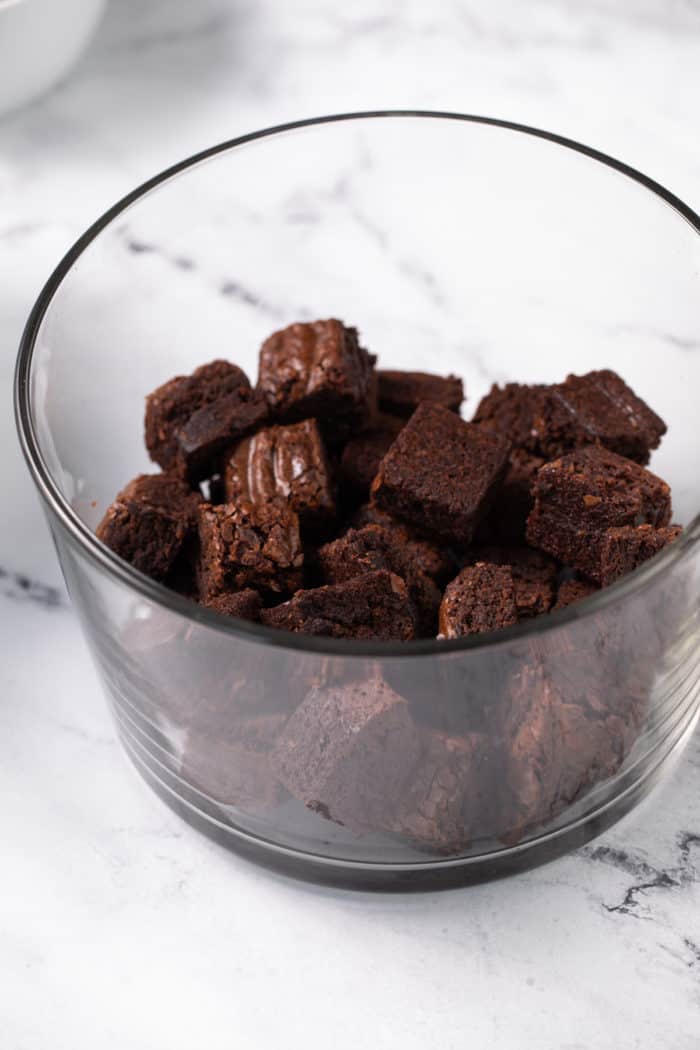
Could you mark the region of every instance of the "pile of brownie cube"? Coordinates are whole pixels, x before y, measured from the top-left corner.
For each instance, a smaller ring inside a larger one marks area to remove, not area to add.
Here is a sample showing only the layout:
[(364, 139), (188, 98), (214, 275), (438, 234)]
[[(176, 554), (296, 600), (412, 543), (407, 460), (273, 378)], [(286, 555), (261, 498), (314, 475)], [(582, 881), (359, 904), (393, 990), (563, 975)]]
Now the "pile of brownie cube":
[(336, 320), (294, 324), (272, 335), (261, 348), (257, 387), (236, 365), (219, 360), (163, 384), (146, 399), (146, 448), (163, 473), (137, 476), (118, 496), (97, 528), (100, 539), (139, 570), (214, 610), (286, 630), (345, 639), (451, 638), (502, 628), (572, 603), (630, 571), (677, 537), (681, 529), (670, 525), (670, 487), (644, 467), (667, 427), (614, 371), (597, 371), (553, 385), (493, 387), (468, 423), (459, 415), (464, 396), (461, 379), (412, 372), (382, 371), (358, 340), (357, 331)]

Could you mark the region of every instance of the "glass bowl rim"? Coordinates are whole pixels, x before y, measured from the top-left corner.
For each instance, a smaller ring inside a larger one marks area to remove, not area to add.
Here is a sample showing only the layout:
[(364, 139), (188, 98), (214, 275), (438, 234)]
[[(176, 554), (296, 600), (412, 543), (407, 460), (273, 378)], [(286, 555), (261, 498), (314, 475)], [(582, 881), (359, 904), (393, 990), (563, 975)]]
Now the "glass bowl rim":
[(649, 190), (680, 216), (700, 235), (700, 215), (660, 183), (619, 159), (563, 135), (505, 119), (448, 111), (413, 109), (382, 109), (326, 115), (283, 123), (235, 137), (195, 153), (156, 174), (129, 192), (97, 218), (68, 250), (48, 278), (32, 308), (21, 337), (15, 371), (14, 394), (15, 420), (22, 451), (37, 489), (63, 530), (91, 561), (143, 597), (177, 615), (223, 633), (244, 639), (287, 649), (340, 656), (368, 656), (376, 659), (442, 655), (488, 649), (532, 635), (537, 636), (590, 616), (634, 593), (671, 567), (700, 537), (700, 513), (689, 523), (678, 540), (622, 579), (573, 605), (499, 630), (453, 639), (430, 639), (407, 641), (359, 641), (298, 634), (231, 617), (201, 606), (141, 573), (106, 547), (80, 518), (61, 493), (41, 453), (34, 424), (30, 395), (30, 378), (36, 342), (43, 318), (66, 276), (89, 245), (129, 207), (165, 183), (204, 162), (248, 143), (299, 130), (350, 121), (411, 118), (448, 121), (494, 127), (551, 142), (610, 168)]

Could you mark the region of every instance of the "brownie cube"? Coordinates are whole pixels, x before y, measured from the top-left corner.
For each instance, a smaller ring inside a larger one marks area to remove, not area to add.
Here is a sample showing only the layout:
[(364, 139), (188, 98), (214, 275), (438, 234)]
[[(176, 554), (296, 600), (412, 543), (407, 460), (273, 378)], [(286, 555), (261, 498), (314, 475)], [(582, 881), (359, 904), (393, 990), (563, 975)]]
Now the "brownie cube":
[(659, 528), (648, 525), (628, 526), (607, 529), (602, 544), (600, 581), (602, 586), (606, 586), (635, 569), (678, 538), (682, 531), (682, 527), (675, 525)]
[(391, 820), (389, 829), (424, 849), (441, 854), (456, 854), (466, 850), (474, 838), (492, 833), (494, 820), (492, 814), (499, 772), (494, 770), (490, 759), (491, 749), (487, 737), (477, 733), (455, 736), (442, 732), (426, 730), (421, 733), (423, 751), (396, 803), (396, 814)]
[(108, 509), (96, 530), (97, 537), (117, 554), (140, 571), (159, 581), (163, 581), (174, 568), (187, 540), (193, 533), (200, 498), (179, 478), (166, 474), (156, 475), (141, 475), (131, 481), (118, 495), (114, 502)]
[(458, 413), (464, 398), (464, 393), (462, 380), (452, 375), (445, 377), (428, 373), (385, 370), (377, 370), (379, 410), (408, 419), (422, 401), (432, 402)]
[(423, 572), (414, 560), (408, 547), (397, 543), (391, 532), (377, 525), (369, 525), (359, 530), (351, 529), (343, 536), (322, 546), (317, 553), (317, 560), (325, 582), (329, 584), (339, 584), (374, 571), (387, 570), (402, 578), (407, 586), (409, 595), (416, 611), (416, 618), (419, 634), (428, 637), (434, 637), (437, 629), (437, 619), (441, 598), (441, 594), (432, 578)]
[(595, 582), (600, 582), (603, 574), (602, 554), (607, 528), (648, 523), (658, 528), (667, 525), (670, 519), (671, 503), (669, 486), (643, 467), (600, 446), (591, 445), (578, 450), (542, 467), (538, 473), (535, 488), (535, 506), (528, 520), (527, 539), (529, 544), (552, 555), (565, 564), (575, 568)]
[(206, 602), (229, 591), (250, 588), (274, 594), (294, 592), (302, 583), (303, 552), (299, 532), (298, 518), (286, 505), (274, 503), (262, 507), (242, 502), (240, 504), (200, 505), (198, 512), (200, 550), (198, 577), (200, 599)]
[(569, 579), (561, 583), (558, 589), (556, 601), (553, 607), (553, 611), (567, 607), (591, 595), (600, 589), (597, 585), (589, 581), (582, 579)]
[(522, 449), (536, 456), (539, 452), (538, 434), (536, 428), (536, 419), (541, 415), (543, 398), (547, 388), (543, 385), (529, 385), (510, 383), (501, 387), (494, 383), (489, 393), (480, 401), (471, 422), (481, 425), (484, 429), (507, 438), (515, 449)]
[(258, 385), (275, 419), (286, 423), (312, 417), (317, 419), (328, 440), (341, 441), (359, 427), (374, 410), (375, 387), (372, 381), (373, 359), (359, 344), (356, 329), (344, 326), (339, 320), (332, 319), (306, 323), (297, 323), (273, 334), (261, 347)]
[(316, 420), (309, 419), (293, 425), (268, 427), (241, 442), (232, 450), (225, 467), (224, 479), (226, 500), (230, 502), (247, 501), (259, 506), (274, 500), (285, 502), (298, 515), (302, 531), (315, 531), (331, 521), (335, 512), (335, 505), (331, 470)]
[(198, 481), (219, 471), (222, 456), (232, 444), (264, 423), (269, 415), (266, 403), (260, 394), (244, 386), (235, 391), (204, 405), (193, 413), (175, 432), (178, 468), (192, 481)]
[(512, 576), (517, 614), (520, 620), (540, 615), (549, 611), (554, 601), (556, 580), (558, 573), (558, 566), (554, 559), (543, 553), (526, 547), (478, 547), (470, 557), (470, 563), (480, 562), (492, 565), (509, 567)]
[(390, 640), (410, 640), (416, 636), (415, 612), (405, 581), (388, 571), (376, 571), (339, 584), (298, 591), (293, 598), (281, 605), (261, 611), (262, 622), (269, 626), (306, 634), (361, 640), (379, 639)]
[(518, 616), (513, 575), (509, 567), (479, 562), (464, 569), (446, 588), (440, 608), (439, 617), (440, 635), (446, 638), (454, 638), (470, 634), (487, 632), (510, 626), (518, 622)]
[(250, 389), (250, 383), (244, 372), (236, 366), (223, 360), (217, 360), (198, 368), (190, 376), (178, 376), (162, 385), (146, 398), (145, 427), (145, 442), (151, 458), (166, 470), (175, 467), (178, 462), (179, 450), (176, 433), (196, 411), (205, 405), (243, 389)]
[(576, 448), (592, 443), (599, 443), (612, 451), (645, 465), (649, 460), (651, 450), (657, 448), (667, 428), (663, 420), (640, 399), (614, 371), (601, 369), (582, 376), (569, 375), (565, 382), (548, 388), (536, 426), (541, 454), (551, 459)]
[(421, 571), (432, 578), (439, 584), (444, 583), (454, 575), (457, 567), (453, 554), (449, 549), (417, 535), (413, 530), (373, 504), (366, 504), (358, 509), (351, 519), (352, 526), (359, 529), (367, 525), (380, 525), (385, 531), (390, 533), (395, 544), (406, 548), (413, 561)]
[(262, 604), (262, 600), (258, 592), (250, 588), (235, 592), (228, 592), (216, 595), (201, 603), (208, 608), (223, 614), (255, 622), (259, 621)]
[(339, 466), (340, 484), (346, 489), (350, 489), (353, 497), (358, 500), (368, 498), (371, 485), (378, 471), (380, 462), (403, 427), (404, 420), (380, 412), (376, 418), (371, 428), (362, 432), (351, 438), (344, 446)]
[(227, 727), (227, 732), (204, 733), (196, 731), (188, 733), (183, 756), (182, 778), (222, 805), (239, 807), (250, 812), (265, 812), (280, 804), (288, 795), (272, 770), (270, 758), (276, 740), (286, 721), (285, 715), (268, 714), (240, 719)]
[(419, 406), (383, 459), (372, 487), (372, 497), (379, 506), (430, 535), (465, 545), (470, 543), (479, 522), (486, 512), (506, 469), (509, 446), (504, 439), (488, 434), (479, 427), (464, 421), (450, 410), (438, 405), (424, 403)]
[(421, 752), (419, 734), (411, 719), (406, 702), (379, 678), (326, 689), (314, 689), (290, 718), (277, 742), (272, 758), (273, 767), (279, 779), (293, 795), (310, 808), (356, 831), (384, 829), (390, 823), (396, 801), (401, 797), (405, 783)]

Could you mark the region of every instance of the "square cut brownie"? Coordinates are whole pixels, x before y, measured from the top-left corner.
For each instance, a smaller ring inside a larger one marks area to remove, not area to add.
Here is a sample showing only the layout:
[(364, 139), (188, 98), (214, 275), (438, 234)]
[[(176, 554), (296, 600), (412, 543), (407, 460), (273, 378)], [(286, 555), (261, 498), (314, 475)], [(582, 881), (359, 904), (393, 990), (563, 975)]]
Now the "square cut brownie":
[(495, 383), (488, 394), (483, 397), (474, 414), (472, 422), (491, 432), (504, 436), (510, 441), (514, 449), (523, 449), (534, 455), (539, 453), (538, 437), (535, 422), (540, 415), (543, 398), (547, 387), (541, 384), (531, 385), (509, 383), (501, 387)]
[(675, 525), (659, 528), (648, 525), (628, 526), (607, 529), (603, 542), (601, 554), (601, 568), (600, 581), (602, 586), (606, 586), (623, 576), (631, 572), (677, 539), (682, 531), (682, 527)]
[(377, 370), (378, 388), (378, 401), (380, 410), (400, 417), (409, 418), (421, 402), (425, 401), (440, 404), (457, 413), (464, 399), (464, 393), (462, 380), (452, 375), (445, 377), (428, 373), (385, 370)]
[(197, 576), (200, 600), (206, 602), (227, 592), (249, 588), (270, 593), (293, 593), (302, 583), (303, 554), (297, 515), (283, 504), (274, 503), (263, 506), (243, 502), (218, 505), (202, 504), (198, 510), (198, 521), (200, 548)]
[(507, 441), (463, 420), (453, 412), (439, 405), (424, 403), (419, 406), (383, 459), (372, 487), (372, 497), (378, 506), (430, 535), (465, 545), (470, 543), (479, 522), (486, 512), (506, 469), (509, 450)]
[(248, 501), (259, 506), (274, 500), (285, 502), (298, 515), (302, 531), (319, 529), (333, 519), (335, 507), (331, 470), (316, 420), (309, 419), (293, 425), (268, 427), (245, 439), (234, 448), (227, 461), (224, 473), (225, 496), (228, 502)]
[(369, 525), (359, 530), (351, 529), (343, 536), (322, 546), (317, 553), (317, 560), (325, 582), (329, 584), (339, 584), (374, 571), (387, 570), (402, 578), (407, 586), (409, 595), (415, 607), (419, 632), (422, 636), (435, 637), (441, 595), (433, 579), (421, 570), (407, 546), (396, 543), (396, 537), (389, 531), (377, 525)]
[(490, 510), (479, 528), (478, 537), (482, 542), (524, 543), (527, 519), (532, 509), (533, 501), (532, 491), (537, 473), (545, 461), (540, 457), (535, 456), (521, 448), (513, 448), (510, 454), (507, 469), (501, 484), (496, 493)]
[(252, 621), (259, 621), (262, 604), (262, 600), (258, 592), (250, 588), (235, 592), (227, 592), (216, 595), (202, 602), (201, 604), (223, 614)]
[(167, 474), (139, 475), (122, 490), (106, 512), (96, 531), (98, 538), (117, 554), (145, 574), (159, 581), (164, 580), (173, 568), (187, 540), (194, 533), (198, 503), (202, 500), (180, 478)]
[(540, 615), (549, 611), (554, 601), (556, 580), (558, 573), (558, 565), (554, 559), (543, 553), (526, 547), (492, 546), (476, 548), (469, 561), (509, 567), (512, 575), (518, 619), (525, 619)]
[(405, 421), (395, 416), (379, 413), (375, 418), (370, 428), (350, 438), (343, 448), (339, 466), (340, 483), (347, 488), (356, 499), (367, 499), (372, 482), (377, 473), (381, 460), (403, 427)]
[(356, 329), (347, 327), (335, 318), (308, 323), (297, 323), (271, 335), (261, 347), (258, 386), (276, 420), (290, 422), (312, 417), (317, 418), (328, 440), (342, 440), (359, 427), (375, 409), (376, 390), (373, 381), (373, 359), (359, 344)]
[(165, 470), (175, 467), (179, 459), (179, 448), (175, 433), (201, 408), (230, 394), (235, 394), (241, 390), (250, 390), (250, 383), (243, 370), (226, 361), (216, 360), (196, 369), (191, 375), (175, 377), (159, 387), (146, 398), (145, 425), (145, 443), (151, 458)]
[(657, 448), (667, 428), (663, 420), (646, 405), (615, 372), (608, 370), (592, 371), (582, 376), (569, 375), (565, 382), (548, 387), (535, 424), (541, 454), (550, 459), (576, 448), (593, 443), (599, 443), (610, 450), (644, 465), (649, 461), (651, 450)]
[(592, 445), (573, 452), (542, 467), (538, 473), (535, 485), (535, 504), (528, 521), (527, 538), (529, 544), (546, 552), (596, 582), (600, 582), (604, 571), (602, 556), (607, 529), (627, 525), (649, 524), (661, 528), (669, 523), (671, 510), (670, 491), (668, 485), (645, 468), (600, 446)]
[(439, 617), (440, 635), (446, 638), (455, 638), (475, 633), (483, 633), (514, 625), (518, 620), (515, 589), (513, 575), (509, 567), (479, 562), (464, 569), (446, 588), (440, 608)]
[(298, 591), (290, 600), (277, 607), (262, 610), (261, 619), (264, 624), (290, 631), (339, 638), (366, 640), (376, 639), (391, 640), (410, 640), (416, 636), (415, 611), (405, 582), (399, 577), (383, 569), (339, 584)]
[(263, 424), (267, 419), (268, 411), (265, 401), (258, 392), (242, 386), (236, 391), (204, 405), (192, 414), (174, 433), (177, 446), (177, 465), (191, 481), (198, 481), (219, 472), (223, 455), (233, 443)]
[(293, 795), (307, 806), (328, 818), (359, 832), (386, 828), (393, 815), (393, 808), (402, 795), (405, 783), (421, 754), (420, 736), (410, 717), (407, 703), (379, 678), (322, 689), (313, 689), (290, 718), (277, 741), (272, 757), (272, 767), (280, 780)]
[(600, 589), (597, 585), (589, 581), (582, 579), (570, 579), (562, 582), (558, 589), (556, 601), (552, 611), (567, 607), (591, 595)]
[(366, 504), (359, 508), (351, 520), (352, 527), (361, 529), (367, 525), (379, 525), (390, 534), (395, 544), (406, 548), (413, 561), (424, 573), (432, 578), (439, 584), (444, 584), (455, 574), (457, 567), (454, 557), (450, 551), (439, 544), (419, 536), (407, 526), (373, 504)]

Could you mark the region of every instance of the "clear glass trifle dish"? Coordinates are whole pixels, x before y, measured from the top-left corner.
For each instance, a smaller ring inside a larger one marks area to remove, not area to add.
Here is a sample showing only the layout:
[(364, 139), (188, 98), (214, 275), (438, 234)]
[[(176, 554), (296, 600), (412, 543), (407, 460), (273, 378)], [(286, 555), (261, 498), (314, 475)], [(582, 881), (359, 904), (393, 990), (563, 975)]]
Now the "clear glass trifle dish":
[[(700, 388), (700, 218), (669, 191), (616, 160), (558, 136), (496, 120), (437, 113), (383, 112), (309, 120), (244, 137), (184, 161), (127, 196), (89, 229), (51, 276), (28, 321), (17, 366), (16, 407), (21, 442), (46, 511), (68, 588), (98, 669), (125, 749), (144, 778), (181, 816), (235, 850), (290, 874), (357, 888), (419, 889), (463, 883), (523, 869), (579, 846), (627, 812), (647, 793), (692, 733), (700, 708), (700, 497), (697, 399)], [(231, 360), (255, 380), (260, 346), (273, 330), (328, 316), (354, 326), (383, 368), (454, 374), (464, 380), (466, 420), (493, 383), (559, 383), (567, 374), (614, 369), (669, 425), (649, 468), (671, 485), (680, 538), (627, 576), (568, 607), (489, 633), (408, 641), (361, 641), (291, 633), (216, 612), (139, 572), (98, 540), (94, 530), (117, 492), (135, 475), (154, 471), (143, 443), (144, 398), (165, 381), (216, 359)], [(297, 768), (290, 773), (289, 739), (298, 741)]]

